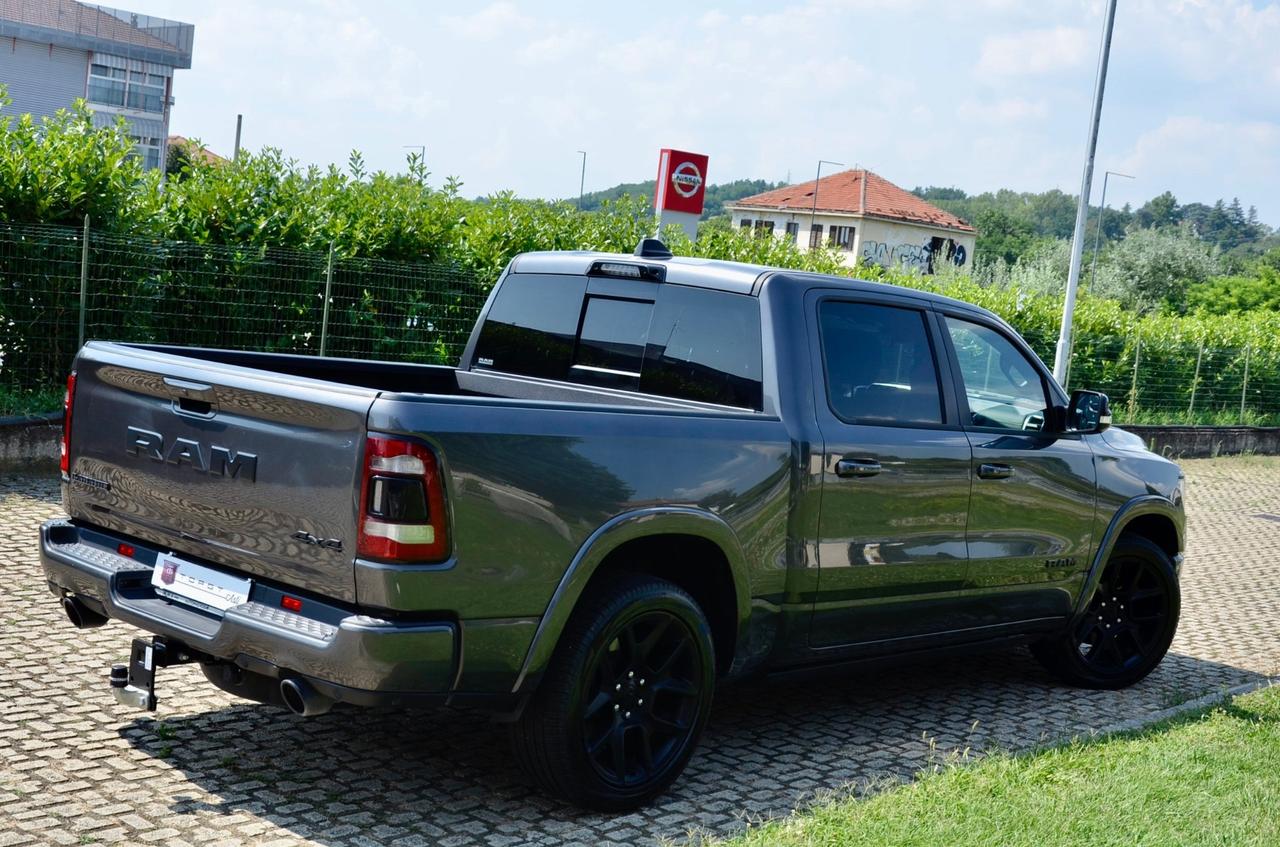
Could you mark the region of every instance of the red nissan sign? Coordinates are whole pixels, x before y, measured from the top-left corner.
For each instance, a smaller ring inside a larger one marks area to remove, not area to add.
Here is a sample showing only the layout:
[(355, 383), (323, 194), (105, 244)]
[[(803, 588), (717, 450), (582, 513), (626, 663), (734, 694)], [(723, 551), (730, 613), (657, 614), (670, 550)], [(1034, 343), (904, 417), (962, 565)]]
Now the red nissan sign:
[(703, 209), (708, 165), (708, 156), (670, 149), (661, 149), (654, 205), (659, 212), (668, 211), (700, 215)]

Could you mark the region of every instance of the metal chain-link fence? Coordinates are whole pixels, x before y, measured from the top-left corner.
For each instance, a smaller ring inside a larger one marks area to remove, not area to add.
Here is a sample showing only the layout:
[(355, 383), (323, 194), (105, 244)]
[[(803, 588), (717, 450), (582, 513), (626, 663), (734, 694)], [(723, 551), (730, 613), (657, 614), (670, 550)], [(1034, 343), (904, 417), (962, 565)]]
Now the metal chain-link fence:
[[(1280, 425), (1280, 357), (1275, 349), (1262, 350), (1249, 347), (1217, 347), (1201, 343), (1173, 342), (1136, 333), (1129, 336), (1090, 335), (1076, 332), (1068, 379), (1069, 387), (1094, 389), (1109, 394), (1114, 417), (1119, 423), (1213, 425)], [(1024, 336), (1044, 361), (1052, 361), (1057, 335), (1029, 332)]]
[(456, 362), (487, 293), (485, 284), (458, 268), (439, 263), (411, 263), (249, 247), (229, 247), (122, 237), (69, 227), (0, 225), (0, 414), (60, 408), (59, 387), (81, 340), (99, 339), (434, 363)]
[[(89, 228), (5, 224), (0, 227), (0, 414), (59, 409), (61, 385), (81, 338), (159, 343), (417, 362), (456, 363), (491, 283), (442, 263), (410, 263), (261, 248), (214, 246), (97, 234)], [(1280, 349), (1227, 348), (1174, 342), (1137, 335), (1123, 337), (1076, 334), (1068, 384), (1107, 392), (1117, 422), (1280, 425)], [(1027, 330), (1024, 336), (1044, 361), (1052, 361), (1057, 335)]]

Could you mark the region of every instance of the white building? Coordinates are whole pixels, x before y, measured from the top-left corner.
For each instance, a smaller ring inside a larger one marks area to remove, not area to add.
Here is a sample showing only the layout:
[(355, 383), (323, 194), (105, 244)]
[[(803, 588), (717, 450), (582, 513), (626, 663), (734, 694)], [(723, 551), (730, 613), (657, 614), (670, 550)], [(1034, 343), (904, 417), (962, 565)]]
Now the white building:
[(802, 250), (821, 244), (841, 251), (846, 265), (875, 262), (885, 266), (904, 265), (931, 274), (939, 261), (948, 261), (963, 267), (972, 261), (976, 231), (968, 223), (869, 171), (860, 169), (840, 172), (815, 181), (785, 187), (748, 197), (726, 206), (735, 226), (794, 240)]
[(97, 126), (108, 125), (123, 117), (148, 169), (163, 165), (169, 124), (174, 69), (191, 67), (194, 26), (187, 24), (73, 0), (0, 0), (0, 78), (12, 101), (0, 118), (29, 113), (36, 117), (51, 115), (80, 98), (87, 99)]

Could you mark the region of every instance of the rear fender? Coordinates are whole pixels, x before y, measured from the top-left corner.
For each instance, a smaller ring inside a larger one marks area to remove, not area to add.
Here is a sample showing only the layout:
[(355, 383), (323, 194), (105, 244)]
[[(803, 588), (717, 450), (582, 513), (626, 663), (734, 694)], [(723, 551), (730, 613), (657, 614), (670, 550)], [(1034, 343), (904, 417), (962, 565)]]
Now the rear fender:
[(728, 560), (733, 580), (737, 613), (737, 643), (742, 643), (750, 613), (750, 597), (744, 553), (733, 529), (719, 517), (707, 511), (681, 507), (658, 507), (632, 511), (616, 516), (595, 530), (580, 547), (557, 587), (539, 624), (523, 665), (512, 690), (517, 693), (537, 680), (551, 658), (565, 626), (583, 591), (596, 571), (611, 553), (627, 542), (648, 536), (678, 534), (697, 536), (716, 544)]

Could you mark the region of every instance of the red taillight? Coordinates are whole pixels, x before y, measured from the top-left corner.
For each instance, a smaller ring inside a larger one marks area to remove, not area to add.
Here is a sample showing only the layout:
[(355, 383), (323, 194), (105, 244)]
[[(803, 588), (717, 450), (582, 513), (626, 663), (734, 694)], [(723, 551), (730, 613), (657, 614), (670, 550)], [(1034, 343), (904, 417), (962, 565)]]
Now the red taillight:
[(301, 611), (302, 607), (302, 601), (298, 598), (286, 595), (281, 597), (281, 607), (289, 611), (297, 613)]
[(443, 484), (435, 456), (430, 449), (418, 443), (371, 434), (367, 439), (360, 499), (360, 524), (357, 546), (358, 556), (383, 560), (414, 562), (444, 560), (449, 552), (448, 524), (444, 501)]
[(64, 400), (64, 417), (60, 456), (60, 468), (63, 475), (69, 474), (70, 464), (69, 454), (72, 420), (72, 411), (76, 382), (76, 372), (71, 372), (67, 378)]

